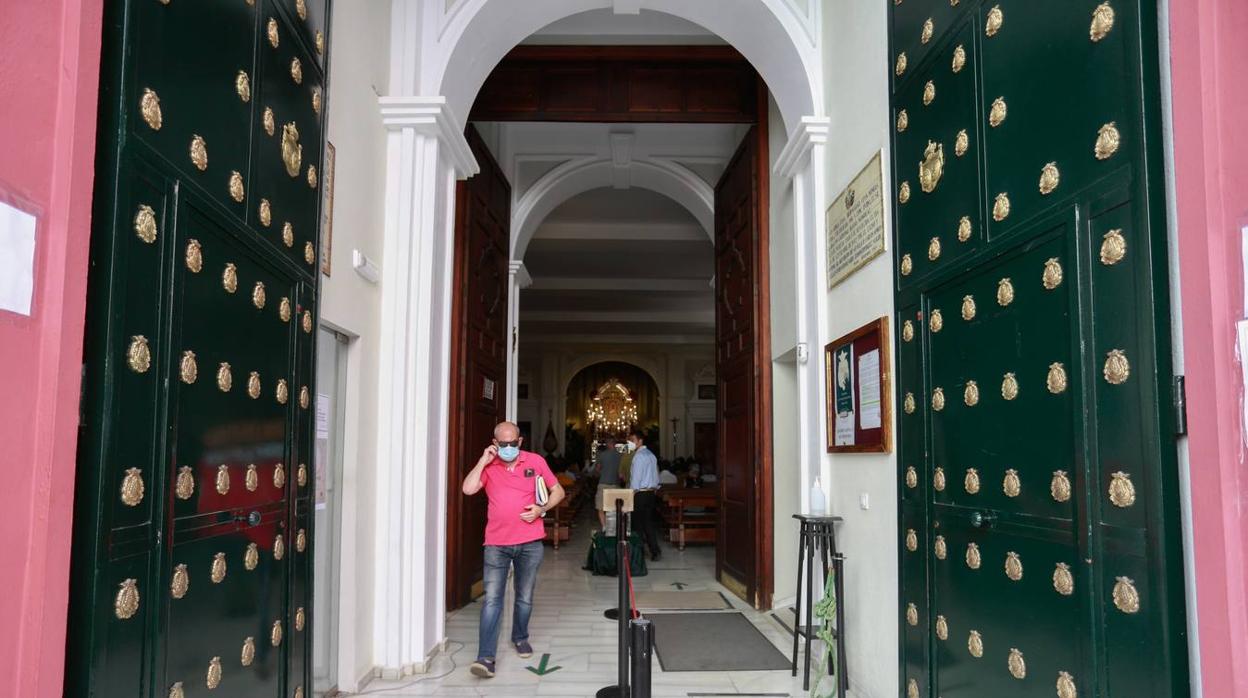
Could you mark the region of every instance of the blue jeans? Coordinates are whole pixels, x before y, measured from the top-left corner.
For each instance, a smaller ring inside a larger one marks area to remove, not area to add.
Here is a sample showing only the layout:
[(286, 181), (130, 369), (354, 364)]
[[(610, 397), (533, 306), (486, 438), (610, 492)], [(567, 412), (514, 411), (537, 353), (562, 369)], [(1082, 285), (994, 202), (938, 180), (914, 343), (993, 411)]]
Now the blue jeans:
[(542, 540), (537, 540), (525, 544), (508, 546), (484, 546), (484, 599), (480, 621), (478, 659), (495, 658), (504, 597), (509, 568), (514, 567), (514, 580), (515, 598), (511, 638), (512, 643), (528, 640), (528, 625), (532, 610), (533, 591), (536, 583), (537, 572), (543, 558), (544, 550)]

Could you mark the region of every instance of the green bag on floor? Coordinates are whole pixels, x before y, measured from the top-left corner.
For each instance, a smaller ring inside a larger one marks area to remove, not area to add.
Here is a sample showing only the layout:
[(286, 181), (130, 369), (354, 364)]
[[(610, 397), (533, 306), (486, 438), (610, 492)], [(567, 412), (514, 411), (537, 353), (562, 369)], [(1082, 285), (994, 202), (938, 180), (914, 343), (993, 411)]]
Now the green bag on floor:
[[(613, 536), (607, 537), (600, 531), (595, 531), (592, 537), (591, 543), (583, 569), (591, 571), (593, 575), (615, 576), (617, 572), (617, 539)], [(631, 532), (629, 536), (629, 548), (630, 570), (633, 577), (644, 576), (648, 574), (643, 544), (638, 532)]]

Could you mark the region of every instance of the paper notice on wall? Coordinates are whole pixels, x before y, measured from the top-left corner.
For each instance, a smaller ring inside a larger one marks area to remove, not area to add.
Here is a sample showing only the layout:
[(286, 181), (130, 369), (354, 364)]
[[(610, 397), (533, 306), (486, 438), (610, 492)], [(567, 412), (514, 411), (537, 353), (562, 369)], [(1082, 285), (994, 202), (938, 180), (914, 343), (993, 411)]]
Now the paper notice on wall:
[(317, 393), (315, 423), (315, 471), (314, 476), (315, 496), (314, 500), (316, 509), (324, 509), (327, 501), (326, 474), (330, 465), (329, 461), (330, 453), (330, 409), (331, 399), (329, 395)]
[[(1241, 394), (1248, 394), (1248, 372), (1248, 320), (1241, 320), (1236, 323), (1237, 343), (1237, 350), (1241, 373)], [(1241, 417), (1243, 421), (1242, 437), (1244, 444), (1248, 447), (1248, 401), (1241, 401)]]
[(0, 309), (29, 316), (31, 312), (34, 283), (34, 259), (36, 224), (36, 217), (0, 201)]
[(836, 416), (835, 429), (834, 445), (839, 446), (849, 446), (855, 444), (854, 412), (838, 412)]
[(834, 373), (834, 405), (836, 412), (834, 446), (855, 445), (855, 430), (854, 381), (851, 368), (852, 364), (851, 346), (846, 346), (837, 350), (833, 365), (831, 369)]
[(482, 395), (484, 400), (493, 400), (495, 395), (495, 390), (496, 382), (489, 378), (484, 378)]
[(867, 352), (859, 357), (858, 364), (859, 403), (858, 408), (860, 422), (859, 428), (863, 430), (879, 429), (881, 425), (880, 362), (880, 353), (878, 349)]
[(330, 408), (330, 395), (318, 394), (316, 404), (316, 438), (320, 439), (323, 438), (328, 439), (330, 432), (330, 420), (329, 416)]

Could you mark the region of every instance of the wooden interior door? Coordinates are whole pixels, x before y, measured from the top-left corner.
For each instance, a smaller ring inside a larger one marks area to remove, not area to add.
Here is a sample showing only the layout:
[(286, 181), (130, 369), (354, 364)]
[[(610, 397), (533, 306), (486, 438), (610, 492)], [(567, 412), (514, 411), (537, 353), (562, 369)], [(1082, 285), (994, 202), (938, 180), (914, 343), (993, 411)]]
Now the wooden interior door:
[(458, 487), (492, 437), (493, 426), (504, 419), (507, 352), (508, 263), (510, 187), (502, 171), (475, 129), (470, 126), (466, 133), (481, 172), (458, 185), (455, 235), (452, 379), (448, 517), (448, 609), (460, 608), (481, 593), (483, 562), (482, 549), (486, 519), (487, 501), (483, 493), (467, 498)]
[(893, 54), (893, 202), (898, 338), (900, 551), (901, 577), (898, 621), (905, 695), (915, 698), (1182, 696), (1189, 693), (1179, 518), (1168, 291), (1155, 2), (1128, 0), (1039, 3), (1029, 0), (922, 1), (890, 4)]
[(718, 444), (716, 451), (721, 500), (716, 551), (716, 574), (719, 581), (746, 601), (758, 607), (770, 607), (771, 548), (770, 527), (763, 523), (771, 518), (771, 477), (769, 339), (767, 316), (767, 183), (766, 120), (749, 130), (716, 187), (715, 202), (717, 420)]
[(64, 695), (109, 698), (151, 696), (274, 698), (311, 695), (313, 501), (314, 376), (318, 301), (325, 67), (321, 50), (330, 10), (328, 1), (232, 3), (132, 1), (105, 4), (99, 133), (84, 368), (83, 420), (78, 461), (72, 588)]

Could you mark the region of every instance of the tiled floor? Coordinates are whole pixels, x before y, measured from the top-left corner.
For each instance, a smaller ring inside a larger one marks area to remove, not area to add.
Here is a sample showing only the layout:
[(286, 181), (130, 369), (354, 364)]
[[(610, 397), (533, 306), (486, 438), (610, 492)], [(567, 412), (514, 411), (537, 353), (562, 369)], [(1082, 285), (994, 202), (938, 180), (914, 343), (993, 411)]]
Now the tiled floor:
[[(428, 675), (397, 681), (373, 680), (361, 693), (395, 698), (409, 696), (489, 696), (497, 698), (519, 698), (525, 696), (594, 696), (599, 689), (616, 683), (617, 624), (603, 617), (604, 609), (616, 607), (616, 578), (593, 576), (581, 570), (591, 529), (587, 521), (573, 529), (573, 539), (555, 552), (549, 545), (539, 576), (529, 634), (536, 655), (527, 661), (516, 656), (509, 646), (511, 596), (507, 598), (504, 624), (500, 636), (497, 676), (491, 680), (472, 677), (467, 668), (476, 656), (480, 603), (475, 603), (448, 616), (448, 649), (436, 658)], [(713, 580), (714, 548), (694, 545), (681, 552), (666, 543), (662, 560), (650, 564), (649, 575), (634, 579), (635, 590), (674, 590), (673, 582), (687, 583), (686, 590), (720, 590), (787, 657), (791, 651), (792, 636), (770, 614), (756, 613)], [(787, 671), (720, 672), (663, 672), (656, 659), (652, 668), (653, 696), (670, 697), (736, 695), (795, 697), (806, 695), (801, 686), (801, 677), (792, 678)], [(548, 666), (561, 668), (540, 678), (525, 667), (537, 667), (543, 653), (550, 653)]]

